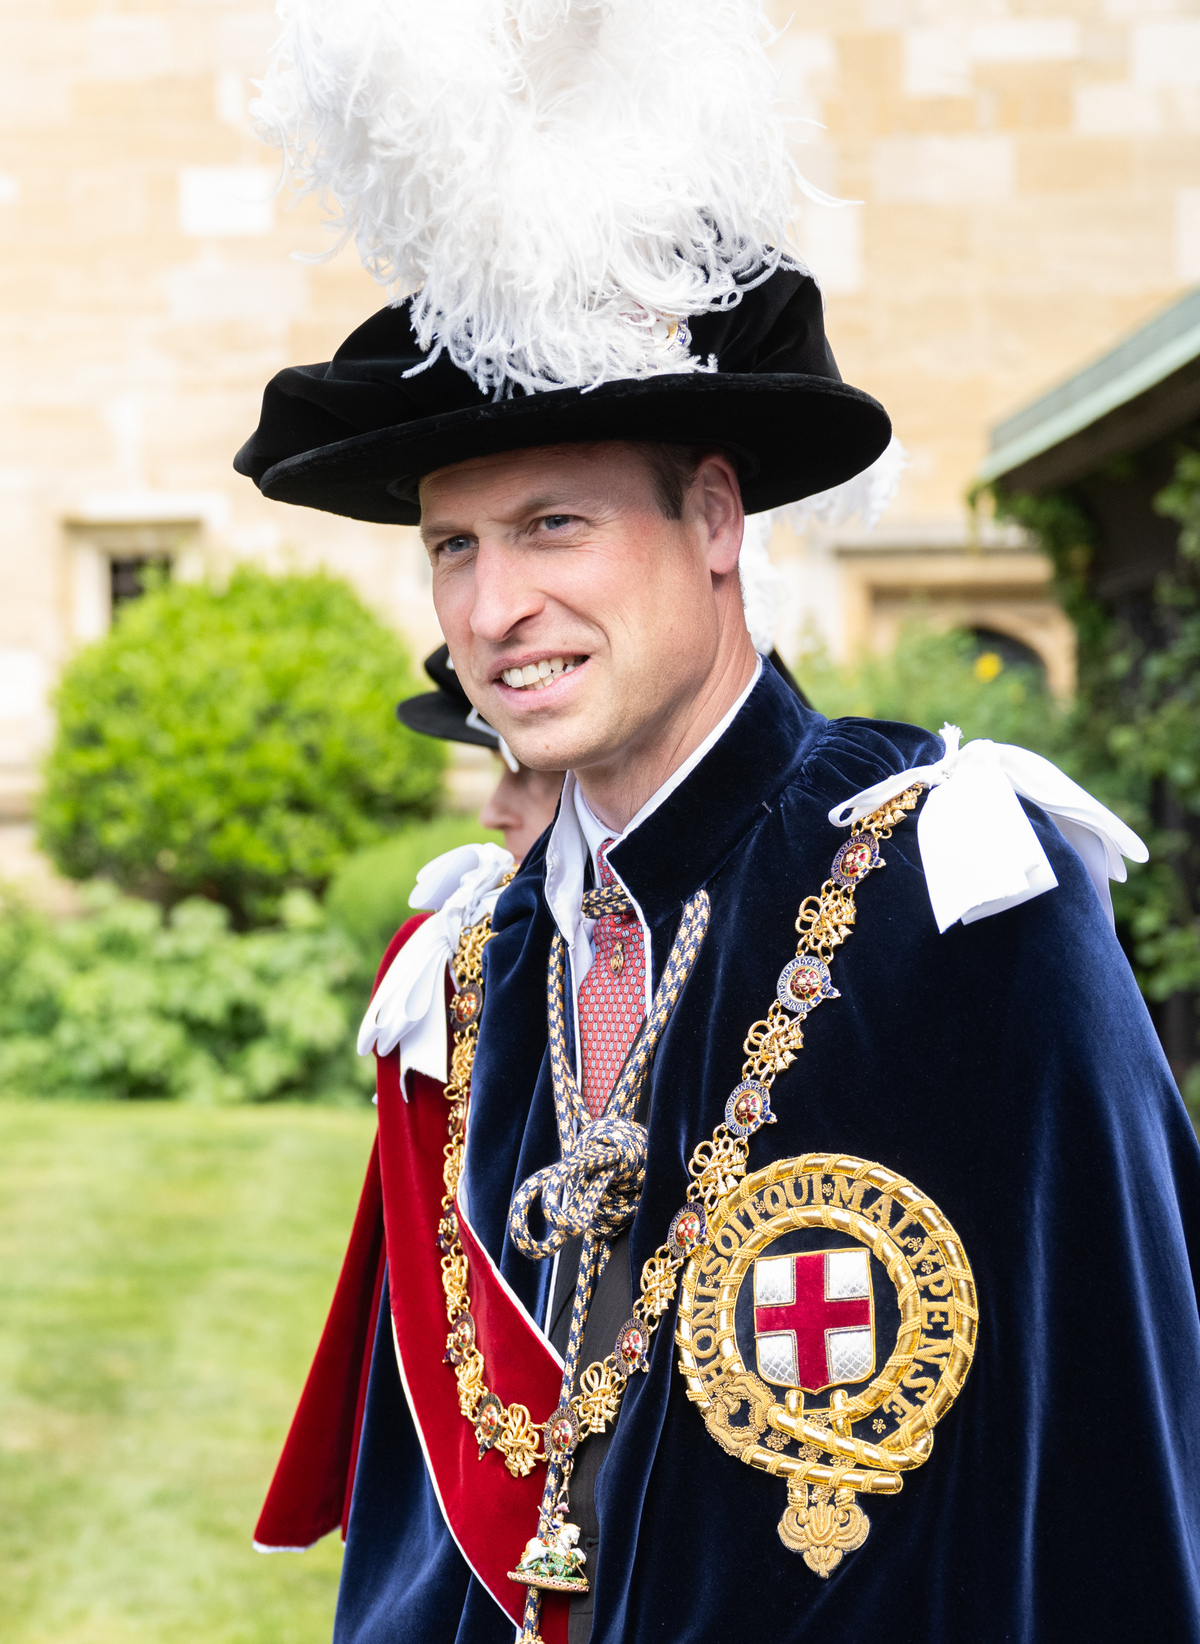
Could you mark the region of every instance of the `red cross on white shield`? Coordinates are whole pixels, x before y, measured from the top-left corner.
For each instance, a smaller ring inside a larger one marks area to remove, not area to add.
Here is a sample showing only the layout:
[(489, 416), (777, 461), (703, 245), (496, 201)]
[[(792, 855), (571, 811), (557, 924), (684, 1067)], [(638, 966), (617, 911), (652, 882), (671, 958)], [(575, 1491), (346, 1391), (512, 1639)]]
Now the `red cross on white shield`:
[(869, 1253), (863, 1246), (757, 1258), (754, 1267), (756, 1349), (759, 1373), (769, 1382), (817, 1393), (836, 1385), (863, 1380), (874, 1371), (873, 1305)]

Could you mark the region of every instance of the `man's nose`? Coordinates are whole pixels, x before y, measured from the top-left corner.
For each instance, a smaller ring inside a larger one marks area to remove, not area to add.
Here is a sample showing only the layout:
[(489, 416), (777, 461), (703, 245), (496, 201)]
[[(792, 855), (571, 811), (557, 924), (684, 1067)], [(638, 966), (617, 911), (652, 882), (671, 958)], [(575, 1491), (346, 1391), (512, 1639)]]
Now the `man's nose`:
[(544, 604), (543, 595), (526, 579), (526, 555), (511, 551), (506, 545), (483, 540), (476, 553), (471, 621), (472, 632), (483, 640), (502, 643), (523, 620), (538, 613)]

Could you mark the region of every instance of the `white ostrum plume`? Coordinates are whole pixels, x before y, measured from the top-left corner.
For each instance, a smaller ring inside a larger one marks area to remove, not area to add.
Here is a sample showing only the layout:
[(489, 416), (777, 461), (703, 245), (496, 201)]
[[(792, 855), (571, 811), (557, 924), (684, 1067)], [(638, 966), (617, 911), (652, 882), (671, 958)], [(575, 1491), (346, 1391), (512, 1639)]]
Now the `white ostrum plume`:
[(726, 307), (782, 263), (800, 265), (786, 249), (796, 188), (823, 200), (794, 170), (775, 71), (763, 46), (770, 35), (761, 0), (367, 0), (280, 0), (284, 30), (255, 111), (261, 136), (281, 147), (295, 192), (315, 192), (333, 208), (342, 239), (354, 238), (366, 268), (400, 298), (414, 293), (412, 324), (431, 361), (443, 351), (487, 393), (590, 386), (615, 379), (710, 367), (690, 354), (686, 318)]

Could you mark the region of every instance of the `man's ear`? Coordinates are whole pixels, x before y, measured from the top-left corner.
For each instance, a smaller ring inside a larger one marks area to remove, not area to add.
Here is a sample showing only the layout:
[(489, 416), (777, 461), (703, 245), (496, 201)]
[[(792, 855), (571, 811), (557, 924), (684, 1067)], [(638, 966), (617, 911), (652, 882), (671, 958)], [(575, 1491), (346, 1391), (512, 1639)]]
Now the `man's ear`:
[(711, 453), (703, 458), (697, 467), (689, 499), (702, 515), (707, 540), (709, 569), (716, 575), (725, 575), (736, 570), (743, 536), (744, 516), (736, 470), (728, 458), (719, 453)]

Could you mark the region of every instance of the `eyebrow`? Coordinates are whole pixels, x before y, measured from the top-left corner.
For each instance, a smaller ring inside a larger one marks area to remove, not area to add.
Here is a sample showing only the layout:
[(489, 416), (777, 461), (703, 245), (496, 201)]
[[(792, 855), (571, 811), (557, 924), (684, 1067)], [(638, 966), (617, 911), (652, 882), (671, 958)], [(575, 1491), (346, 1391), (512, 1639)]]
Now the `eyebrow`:
[(526, 500), (519, 512), (527, 514), (556, 513), (554, 512), (568, 513), (573, 510), (564, 502), (560, 493), (546, 493)]
[(418, 528), (422, 539), (428, 544), (431, 539), (457, 534), (466, 534), (449, 522), (434, 520), (428, 521), (422, 518)]
[[(561, 493), (549, 492), (523, 499), (512, 512), (512, 517), (521, 518), (531, 515), (573, 512), (581, 503), (571, 505), (564, 501)], [(469, 535), (473, 533), (449, 520), (434, 519), (428, 522), (422, 520), (419, 528), (423, 539), (428, 543), (431, 539), (454, 535)]]

